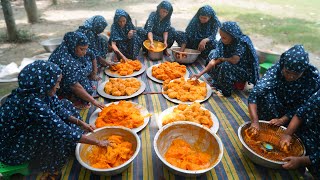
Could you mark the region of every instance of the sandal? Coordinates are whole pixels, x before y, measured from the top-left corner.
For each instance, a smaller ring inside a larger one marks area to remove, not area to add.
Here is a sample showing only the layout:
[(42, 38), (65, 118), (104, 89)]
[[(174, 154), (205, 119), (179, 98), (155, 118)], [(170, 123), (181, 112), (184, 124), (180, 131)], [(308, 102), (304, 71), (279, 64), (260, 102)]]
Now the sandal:
[(78, 102), (74, 102), (73, 105), (74, 107), (81, 110), (86, 109), (90, 109), (91, 105), (90, 103), (80, 102), (82, 101), (76, 101)]

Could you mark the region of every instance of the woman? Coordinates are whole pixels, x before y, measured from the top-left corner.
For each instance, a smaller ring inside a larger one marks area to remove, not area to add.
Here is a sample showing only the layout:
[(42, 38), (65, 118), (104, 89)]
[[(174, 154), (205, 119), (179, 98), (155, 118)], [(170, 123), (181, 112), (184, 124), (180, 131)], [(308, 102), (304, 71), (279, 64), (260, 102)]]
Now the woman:
[(207, 5), (205, 5), (199, 9), (188, 25), (185, 33), (181, 32), (177, 32), (177, 38), (176, 36), (178, 44), (182, 46), (181, 47), (180, 51), (184, 51), (185, 48), (196, 49), (200, 51), (202, 51), (201, 52), (200, 56), (205, 59), (206, 59), (210, 51), (215, 48), (216, 42), (216, 37), (218, 30), (218, 29), (221, 25), (215, 12), (211, 6)]
[(131, 18), (127, 12), (121, 9), (117, 9), (115, 13), (114, 20), (114, 21), (111, 28), (111, 33), (110, 37), (112, 48), (117, 55), (118, 59), (126, 60), (130, 59), (132, 60), (136, 60), (138, 56), (144, 39), (142, 29), (137, 29), (137, 31), (135, 27), (132, 23)]
[[(171, 25), (171, 16), (173, 12), (173, 8), (170, 2), (166, 1), (162, 1), (157, 7), (157, 11), (150, 14), (147, 20), (144, 28), (147, 32), (147, 37), (150, 42), (150, 48), (154, 48), (153, 40), (159, 41), (164, 43), (165, 47), (170, 48), (173, 44), (175, 40), (175, 30)], [(165, 55), (169, 56), (169, 54), (166, 49), (165, 52), (164, 50)]]
[(217, 48), (210, 53), (209, 58), (212, 59), (202, 72), (193, 76), (193, 77), (198, 78), (205, 73), (209, 71), (209, 74), (212, 78), (212, 85), (218, 90), (222, 91), (222, 94), (227, 97), (230, 96), (235, 82), (244, 82), (248, 81), (250, 83), (255, 84), (259, 78), (259, 67), (258, 58), (254, 47), (249, 37), (243, 34), (240, 28), (237, 23), (228, 21), (223, 23), (219, 31), (221, 38), (217, 45)]
[(108, 43), (105, 36), (101, 35), (107, 26), (107, 22), (103, 16), (97, 15), (96, 15), (85, 21), (84, 25), (80, 26), (78, 30), (77, 31), (81, 32), (86, 35), (89, 41), (89, 49), (91, 49), (94, 53), (98, 62), (99, 67), (103, 66), (107, 66), (111, 65), (111, 62), (108, 62), (105, 60), (108, 49)]
[(9, 165), (19, 165), (25, 163), (32, 163), (38, 165), (41, 171), (45, 172), (42, 179), (46, 179), (48, 176), (55, 177), (67, 161), (69, 156), (73, 155), (77, 143), (85, 143), (102, 146), (105, 146), (109, 143), (105, 141), (100, 141), (91, 138), (84, 135), (84, 131), (91, 132), (95, 129), (81, 120), (79, 114), (68, 100), (64, 100), (60, 101), (55, 94), (62, 77), (62, 71), (57, 65), (50, 62), (42, 61), (37, 61), (26, 66), (20, 73), (18, 77), (18, 81), (19, 87), (13, 91), (6, 101), (4, 105), (0, 107), (0, 162)]
[(288, 169), (296, 169), (300, 167), (308, 167), (308, 169), (314, 177), (316, 179), (320, 178), (320, 155), (319, 151), (320, 147), (320, 121), (319, 117), (320, 113), (320, 91), (319, 91), (313, 95), (307, 102), (307, 103), (300, 107), (297, 111), (295, 116), (293, 117), (284, 133), (285, 134), (281, 137), (280, 146), (282, 148), (290, 148), (290, 144), (293, 134), (297, 132), (298, 137), (300, 138), (305, 146), (306, 150), (306, 156), (298, 157), (288, 157), (283, 160), (288, 162), (283, 165), (283, 168)]
[(61, 89), (59, 89), (58, 94), (61, 98), (66, 98), (72, 101), (75, 107), (81, 109), (86, 109), (90, 108), (90, 102), (97, 107), (102, 108), (105, 106), (94, 99), (91, 95), (93, 92), (93, 86), (90, 80), (99, 80), (99, 77), (96, 76), (97, 72), (96, 61), (95, 57), (92, 51), (88, 47), (89, 43), (87, 37), (83, 33), (79, 32), (69, 32), (65, 34), (63, 41), (59, 47), (53, 52), (49, 58), (49, 61), (54, 63), (58, 65), (62, 70), (63, 78), (61, 84)]
[(316, 67), (310, 64), (308, 54), (304, 49), (302, 45), (296, 45), (282, 54), (278, 63), (271, 67), (253, 89), (248, 98), (250, 119), (252, 123), (251, 126), (255, 131), (259, 130), (259, 125), (258, 120), (260, 119), (270, 121), (271, 124), (279, 125), (286, 125), (293, 116), (297, 109), (309, 99), (312, 94), (319, 90), (320, 84), (319, 72)]

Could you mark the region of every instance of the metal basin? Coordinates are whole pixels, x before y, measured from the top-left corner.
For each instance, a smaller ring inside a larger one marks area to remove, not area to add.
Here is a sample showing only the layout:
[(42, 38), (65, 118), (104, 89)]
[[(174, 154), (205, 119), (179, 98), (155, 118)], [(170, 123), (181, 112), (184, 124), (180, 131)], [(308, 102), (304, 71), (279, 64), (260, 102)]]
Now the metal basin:
[[(252, 122), (247, 122), (243, 124), (238, 128), (238, 136), (242, 144), (244, 153), (255, 163), (262, 166), (269, 168), (276, 169), (282, 169), (282, 165), (286, 162), (273, 160), (267, 158), (250, 148), (250, 146), (245, 142), (244, 138), (245, 134), (245, 130), (250, 127), (251, 123)], [(264, 121), (260, 120), (259, 123), (260, 129), (260, 133), (266, 134), (266, 138), (275, 141), (278, 143), (280, 142), (280, 138), (281, 136), (284, 132), (286, 128), (281, 126), (281, 127), (274, 126), (270, 125), (268, 121)], [(303, 144), (301, 140), (295, 135), (292, 138), (291, 150), (297, 152), (298, 156), (304, 156), (306, 152)], [(259, 137), (256, 141), (261, 141), (262, 138)], [(269, 152), (266, 154), (270, 154), (270, 150)], [(258, 135), (261, 136), (260, 134)]]
[(40, 43), (44, 48), (47, 52), (52, 52), (62, 43), (63, 39), (64, 38), (59, 37), (61, 38), (53, 38), (42, 41)]
[(104, 127), (97, 129), (92, 133), (87, 134), (87, 136), (93, 136), (98, 139), (100, 139), (103, 137), (108, 137), (112, 135), (119, 135), (123, 137), (125, 141), (127, 141), (131, 143), (134, 150), (134, 154), (133, 155), (129, 160), (122, 164), (116, 167), (112, 168), (104, 169), (100, 169), (92, 167), (88, 164), (87, 154), (90, 153), (90, 146), (92, 145), (78, 143), (76, 147), (76, 153), (75, 151), (76, 157), (77, 159), (80, 164), (87, 169), (92, 171), (94, 174), (101, 175), (110, 176), (122, 173), (124, 171), (128, 168), (131, 162), (135, 159), (138, 154), (140, 150), (141, 144), (140, 140), (137, 134), (131, 130), (127, 128), (123, 127), (114, 126), (112, 127)]
[(157, 41), (153, 41), (154, 43), (154, 47), (155, 47), (154, 49), (150, 49), (150, 42), (149, 40), (145, 40), (143, 43), (144, 47), (148, 50), (148, 57), (149, 59), (154, 61), (157, 60), (162, 60), (163, 56), (163, 52), (166, 48), (164, 44), (164, 43)]
[[(222, 142), (218, 136), (207, 128), (203, 126), (196, 123), (183, 121), (178, 121), (180, 122), (175, 122), (168, 124), (159, 130), (155, 136), (153, 145), (156, 153), (158, 157), (168, 168), (171, 171), (175, 174), (183, 176), (190, 177), (198, 176), (205, 173), (209, 171), (217, 165), (221, 161), (223, 154), (223, 146)], [(199, 170), (187, 170), (176, 167), (167, 162), (164, 156), (171, 144), (171, 142), (178, 138), (182, 139), (193, 146), (195, 146), (203, 152), (209, 153), (211, 156), (210, 165), (208, 168)]]
[(197, 58), (200, 53), (201, 55), (201, 52), (197, 50), (191, 49), (185, 49), (185, 51), (183, 52), (179, 51), (180, 47), (175, 47), (170, 49), (172, 50), (172, 55), (175, 61), (181, 64), (190, 64), (196, 61)]

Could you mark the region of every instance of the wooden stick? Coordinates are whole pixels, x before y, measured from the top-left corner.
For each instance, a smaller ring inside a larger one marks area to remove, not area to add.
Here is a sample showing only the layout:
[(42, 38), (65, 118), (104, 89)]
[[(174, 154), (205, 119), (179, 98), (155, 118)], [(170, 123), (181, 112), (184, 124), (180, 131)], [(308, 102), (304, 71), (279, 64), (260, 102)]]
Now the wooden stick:
[(142, 93), (143, 95), (152, 94), (162, 94), (162, 92), (146, 92)]

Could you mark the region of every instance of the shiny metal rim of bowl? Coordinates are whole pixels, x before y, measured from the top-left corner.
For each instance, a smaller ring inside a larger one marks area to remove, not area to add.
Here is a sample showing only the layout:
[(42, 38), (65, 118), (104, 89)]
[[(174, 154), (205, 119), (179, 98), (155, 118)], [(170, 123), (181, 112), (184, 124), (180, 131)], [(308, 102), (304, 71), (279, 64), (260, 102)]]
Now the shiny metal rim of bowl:
[[(105, 129), (109, 129), (113, 128), (121, 129), (129, 132), (135, 136), (137, 142), (137, 146), (135, 151), (131, 158), (124, 163), (118, 166), (113, 168), (103, 169), (95, 168), (91, 166), (90, 166), (81, 159), (80, 154), (80, 149), (81, 143), (79, 143), (77, 144), (75, 152), (76, 156), (77, 159), (80, 164), (87, 169), (100, 173), (104, 173), (114, 171), (122, 168), (126, 166), (133, 161), (133, 159), (137, 156), (139, 152), (141, 147), (141, 143), (139, 138), (137, 134), (130, 129), (125, 127), (119, 126), (105, 126), (107, 127), (102, 127), (95, 130), (93, 131), (96, 132)], [(88, 133), (87, 136), (88, 136), (94, 133)]]
[[(154, 145), (154, 149), (159, 159), (168, 167), (174, 170), (179, 170), (179, 174), (185, 174), (189, 176), (194, 176), (202, 174), (207, 172), (213, 168), (218, 164), (219, 164), (222, 158), (223, 154), (223, 145), (221, 139), (214, 133), (206, 127), (203, 126), (199, 124), (193, 122), (183, 121), (176, 121), (178, 122), (173, 122), (166, 125), (161, 128), (155, 135), (153, 145)], [(165, 160), (160, 153), (157, 146), (157, 141), (161, 133), (168, 128), (169, 128), (178, 124), (180, 125), (187, 124), (197, 126), (205, 130), (212, 135), (213, 135), (217, 142), (218, 143), (220, 152), (218, 157), (216, 161), (213, 165), (208, 168), (200, 170), (195, 170), (193, 171), (189, 170), (185, 170), (172, 165)]]
[(184, 51), (184, 52), (179, 51), (180, 47), (173, 47), (171, 48), (170, 48), (173, 52), (178, 53), (188, 54), (193, 55), (197, 55), (201, 54), (201, 52), (197, 50), (191, 49), (187, 49), (186, 47), (186, 50), (190, 50), (195, 52), (188, 52)]
[(63, 39), (64, 38), (59, 37), (57, 38), (53, 38), (44, 40), (39, 43), (43, 46), (49, 46), (60, 45), (62, 43)]
[[(242, 137), (241, 132), (244, 126), (249, 125), (247, 124), (251, 124), (251, 122), (245, 122), (245, 123), (241, 125), (238, 129), (238, 137), (242, 144), (249, 152), (262, 159), (269, 162), (274, 163), (278, 165), (282, 165), (286, 163), (281, 161), (276, 161), (268, 159), (262, 156), (261, 156), (255, 152), (249, 147), (247, 145)], [(301, 142), (300, 138), (297, 138), (300, 142), (304, 150), (303, 157), (305, 154), (306, 153), (304, 144)], [(269, 121), (259, 120), (259, 124), (260, 122), (265, 123), (269, 123)], [(284, 129), (285, 131), (286, 127), (282, 126), (280, 127)]]

